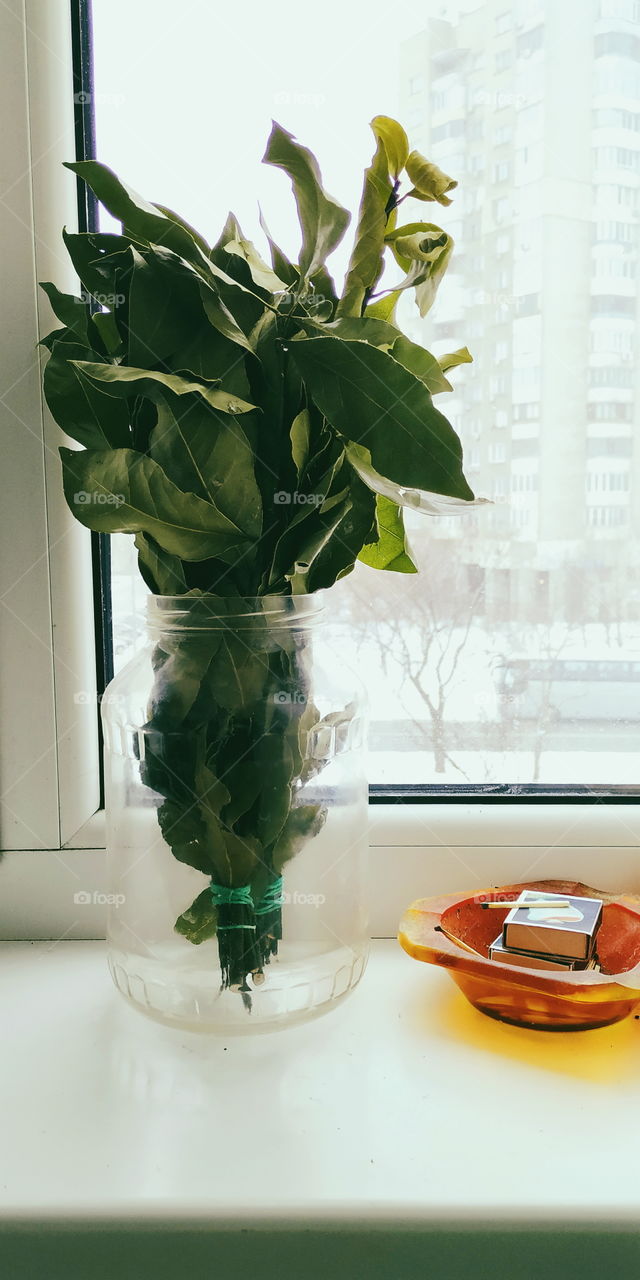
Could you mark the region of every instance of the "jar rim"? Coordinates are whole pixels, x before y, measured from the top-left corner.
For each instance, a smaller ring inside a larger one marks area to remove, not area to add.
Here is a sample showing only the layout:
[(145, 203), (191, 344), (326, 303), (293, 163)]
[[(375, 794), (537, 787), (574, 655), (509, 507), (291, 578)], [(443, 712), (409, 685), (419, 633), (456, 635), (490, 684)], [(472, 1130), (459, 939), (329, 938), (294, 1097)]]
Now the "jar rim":
[(224, 627), (251, 626), (261, 622), (266, 625), (297, 627), (316, 621), (324, 612), (323, 592), (298, 595), (269, 595), (245, 597), (219, 596), (209, 593), (185, 594), (176, 596), (148, 595), (146, 608), (148, 625), (154, 629), (168, 629), (209, 630)]

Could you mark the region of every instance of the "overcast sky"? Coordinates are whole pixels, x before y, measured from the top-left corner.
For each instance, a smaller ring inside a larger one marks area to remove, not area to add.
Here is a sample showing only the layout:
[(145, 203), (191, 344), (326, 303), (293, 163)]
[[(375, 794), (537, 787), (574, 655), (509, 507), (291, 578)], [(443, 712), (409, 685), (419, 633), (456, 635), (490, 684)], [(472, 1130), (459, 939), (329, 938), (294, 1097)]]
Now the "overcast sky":
[(325, 0), (312, 5), (301, 0), (249, 0), (221, 5), (199, 0), (94, 0), (98, 155), (148, 198), (173, 207), (213, 240), (232, 207), (250, 238), (259, 239), (257, 205), (258, 198), (273, 232), (295, 256), (297, 240), (287, 178), (259, 164), (274, 117), (317, 154), (328, 190), (352, 211), (358, 206), (362, 173), (374, 149), (367, 122), (377, 113), (397, 115), (400, 83), (399, 60), (401, 43), (425, 27), (429, 15), (454, 16), (460, 6), (433, 0)]

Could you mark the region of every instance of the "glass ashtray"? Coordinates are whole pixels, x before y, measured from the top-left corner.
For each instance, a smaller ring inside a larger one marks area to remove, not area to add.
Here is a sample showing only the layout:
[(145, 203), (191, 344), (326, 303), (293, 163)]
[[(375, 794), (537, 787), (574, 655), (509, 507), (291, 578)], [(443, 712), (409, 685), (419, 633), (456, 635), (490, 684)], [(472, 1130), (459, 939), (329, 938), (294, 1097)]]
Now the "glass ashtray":
[[(417, 900), (406, 911), (400, 923), (398, 941), (412, 958), (444, 967), (473, 1006), (490, 1017), (521, 1026), (546, 1030), (582, 1030), (605, 1026), (625, 1018), (640, 1006), (640, 897), (630, 894), (613, 895), (576, 882), (545, 880), (490, 888), (462, 898), (459, 893)], [(485, 910), (481, 900), (491, 900), (503, 893), (511, 898), (527, 888), (570, 896), (600, 898), (603, 902), (603, 916), (596, 940), (597, 968), (562, 972), (515, 966), (488, 957), (488, 947), (499, 933), (510, 908)]]

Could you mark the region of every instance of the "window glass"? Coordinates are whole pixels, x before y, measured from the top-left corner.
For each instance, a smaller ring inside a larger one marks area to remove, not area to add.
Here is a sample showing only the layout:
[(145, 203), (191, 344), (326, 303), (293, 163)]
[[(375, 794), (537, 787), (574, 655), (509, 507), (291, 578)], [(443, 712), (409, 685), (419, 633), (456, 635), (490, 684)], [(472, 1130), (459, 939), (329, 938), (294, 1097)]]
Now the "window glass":
[[(265, 252), (258, 221), (258, 200), (276, 240), (295, 257), (297, 222), (284, 176), (259, 164), (273, 116), (316, 152), (328, 189), (355, 211), (372, 146), (366, 123), (378, 112), (397, 116), (408, 126), (412, 143), (460, 182), (451, 207), (406, 204), (407, 221), (425, 219), (449, 228), (456, 241), (455, 268), (440, 290), (433, 310), (422, 320), (408, 295), (399, 315), (406, 332), (439, 354), (469, 344), (475, 361), (452, 372), (453, 393), (438, 402), (461, 434), (470, 483), (492, 502), (447, 520), (406, 516), (422, 576), (378, 574), (361, 566), (331, 594), (335, 660), (357, 666), (371, 694), (371, 781), (401, 783), (637, 784), (637, 739), (640, 723), (640, 458), (635, 333), (638, 310), (636, 258), (640, 181), (640, 12), (629, 0), (586, 5), (579, 34), (559, 16), (558, 0), (515, 0), (498, 10), (490, 0), (405, 0), (396, 24), (382, 0), (325, 0), (320, 23), (294, 0), (247, 0), (236, 15), (198, 0), (94, 0), (98, 155), (147, 197), (176, 209), (209, 238), (216, 238), (230, 208)], [(143, 587), (132, 571), (131, 539), (114, 539), (113, 605), (116, 665), (132, 651)], [(346, 265), (342, 249), (332, 264), (338, 278)]]

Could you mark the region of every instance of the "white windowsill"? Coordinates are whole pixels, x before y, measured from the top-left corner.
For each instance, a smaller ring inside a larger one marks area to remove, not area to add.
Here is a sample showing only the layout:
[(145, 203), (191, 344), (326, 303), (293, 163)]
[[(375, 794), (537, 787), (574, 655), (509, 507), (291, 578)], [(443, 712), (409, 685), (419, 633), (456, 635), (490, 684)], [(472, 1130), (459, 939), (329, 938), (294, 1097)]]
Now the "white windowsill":
[(637, 1019), (586, 1033), (537, 1033), (495, 1023), (469, 1007), (446, 973), (408, 959), (394, 942), (375, 943), (371, 963), (359, 988), (340, 1008), (313, 1022), (271, 1034), (227, 1039), (179, 1032), (153, 1023), (127, 1007), (112, 987), (101, 942), (5, 943), (0, 949), (4, 974), (1, 1091), (7, 1101), (0, 1164), (0, 1227), (49, 1219), (67, 1223), (186, 1224), (235, 1229), (280, 1223), (330, 1226), (521, 1226), (546, 1225), (637, 1229), (640, 1213), (640, 1025)]

